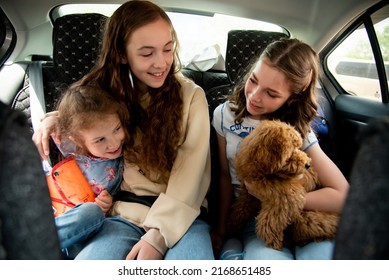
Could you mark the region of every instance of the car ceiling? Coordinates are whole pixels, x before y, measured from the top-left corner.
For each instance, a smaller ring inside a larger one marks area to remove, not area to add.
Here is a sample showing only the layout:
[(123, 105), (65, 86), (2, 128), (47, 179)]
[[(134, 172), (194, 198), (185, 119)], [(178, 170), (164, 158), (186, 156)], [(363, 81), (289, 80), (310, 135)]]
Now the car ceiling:
[[(167, 9), (177, 9), (191, 11), (207, 12), (212, 11), (219, 13), (230, 15), (239, 16), (271, 22), (286, 27), (292, 34), (292, 36), (300, 39), (312, 45), (316, 50), (320, 50), (333, 36), (339, 30), (352, 19), (359, 15), (363, 10), (380, 1), (378, 0), (270, 0), (156, 0), (154, 1)], [(49, 24), (49, 12), (53, 7), (66, 3), (116, 3), (120, 4), (126, 1), (88, 0), (79, 1), (47, 0), (36, 0), (32, 1), (20, 0), (0, 0), (0, 5), (9, 17), (14, 26), (17, 33), (23, 33), (36, 28), (40, 26)]]

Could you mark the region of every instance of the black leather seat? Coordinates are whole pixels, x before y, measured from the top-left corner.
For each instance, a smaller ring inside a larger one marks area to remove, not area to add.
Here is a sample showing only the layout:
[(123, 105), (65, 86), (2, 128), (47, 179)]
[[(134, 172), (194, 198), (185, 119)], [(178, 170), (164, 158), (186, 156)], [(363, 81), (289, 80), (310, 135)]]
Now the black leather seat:
[(53, 106), (56, 102), (62, 89), (68, 85), (78, 80), (88, 72), (94, 65), (99, 53), (101, 45), (101, 41), (105, 24), (107, 17), (100, 14), (92, 13), (94, 14), (77, 14), (67, 15), (59, 18), (54, 22), (53, 31), (53, 61), (52, 68), (47, 66), (44, 70), (45, 88), (46, 107), (48, 112), (54, 110)]

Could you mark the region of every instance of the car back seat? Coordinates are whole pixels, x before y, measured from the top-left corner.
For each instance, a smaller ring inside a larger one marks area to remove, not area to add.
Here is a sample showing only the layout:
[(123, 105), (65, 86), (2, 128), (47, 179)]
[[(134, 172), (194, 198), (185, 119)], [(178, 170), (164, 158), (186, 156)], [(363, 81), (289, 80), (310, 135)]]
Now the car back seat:
[[(54, 110), (58, 99), (65, 88), (72, 83), (78, 80), (90, 70), (96, 61), (101, 45), (101, 40), (104, 27), (107, 17), (101, 14), (93, 13), (88, 14), (76, 14), (66, 15), (57, 19), (54, 23), (53, 28), (53, 55), (52, 60), (48, 60), (42, 61), (42, 68), (43, 90), (45, 106), (45, 111), (48, 112)], [(33, 73), (31, 71), (31, 64), (26, 66), (26, 71), (23, 88), (17, 94), (12, 104), (13, 108), (23, 111), (27, 115), (30, 125), (32, 125), (31, 114), (31, 105), (30, 98), (33, 91), (31, 87), (30, 77)], [(51, 156), (52, 163), (56, 162), (61, 158), (51, 142), (53, 154)]]
[(202, 72), (202, 71), (193, 70), (188, 68), (183, 68), (182, 73), (187, 77), (194, 81), (197, 85), (201, 86), (205, 92), (215, 87), (229, 84), (229, 80), (226, 72), (225, 71), (217, 70), (210, 70)]
[[(46, 112), (54, 110), (57, 101), (63, 89), (73, 82), (79, 79), (92, 68), (95, 62), (101, 45), (101, 37), (107, 17), (100, 14), (73, 14), (58, 18), (54, 23), (53, 30), (53, 59), (42, 61), (42, 71)], [(239, 82), (242, 77), (243, 70), (247, 67), (253, 57), (260, 52), (271, 42), (287, 36), (283, 33), (252, 30), (234, 30), (229, 32), (228, 37), (225, 64), (226, 72), (218, 71), (212, 71), (201, 72), (183, 68), (183, 74), (192, 79), (205, 90), (209, 105), (210, 121), (212, 121), (213, 110), (225, 99), (226, 95), (230, 94), (235, 84)], [(24, 111), (31, 120), (29, 96), (30, 95), (29, 70), (27, 66), (24, 86), (17, 95), (13, 103), (14, 108)], [(216, 133), (211, 125), (211, 148), (212, 170), (211, 193), (218, 181), (218, 161)], [(58, 153), (54, 153), (51, 158), (53, 164), (60, 159)], [(53, 143), (51, 151), (57, 151)]]
[[(64, 87), (77, 80), (87, 73), (94, 64), (98, 54), (101, 44), (101, 38), (105, 22), (107, 17), (100, 14), (73, 14), (71, 15), (66, 15), (57, 19), (54, 23), (53, 30), (53, 56), (52, 60), (43, 61), (42, 68), (44, 94), (46, 105), (46, 111), (53, 111), (57, 100)], [(31, 84), (29, 82), (29, 66), (26, 71), (25, 85), (15, 98), (13, 103), (13, 107), (23, 110), (30, 119), (30, 112), (29, 93)]]
[(55, 76), (50, 79), (46, 82), (47, 88), (47, 95), (52, 98), (48, 103), (53, 104), (54, 99), (58, 98), (58, 91), (62, 84), (66, 86), (78, 80), (88, 72), (94, 65), (100, 51), (105, 23), (108, 18), (103, 15), (95, 13), (89, 14), (74, 14), (61, 17), (54, 22), (53, 33), (53, 68)]
[[(212, 122), (214, 109), (220, 104), (226, 100), (227, 95), (231, 94), (235, 85), (240, 83), (244, 77), (245, 71), (253, 61), (252, 60), (257, 58), (260, 53), (272, 42), (289, 36), (279, 32), (271, 32), (255, 30), (231, 30), (228, 35), (227, 48), (225, 62), (226, 73), (229, 80), (229, 83), (206, 90), (206, 94), (209, 105), (210, 121)], [(333, 157), (333, 148), (329, 136), (327, 115), (331, 115), (332, 109), (322, 89), (318, 87), (317, 91), (319, 103), (318, 115), (312, 125), (313, 130), (317, 133), (318, 138), (323, 149), (330, 157)], [(209, 198), (212, 202), (210, 205), (210, 218), (212, 224), (217, 218), (215, 208), (217, 205), (217, 186), (219, 179), (219, 165), (218, 152), (217, 135), (215, 129), (211, 125), (211, 136), (210, 140), (211, 152), (211, 167), (212, 171)]]
[(281, 38), (287, 37), (286, 33), (255, 30), (231, 30), (228, 34), (225, 62), (225, 67), (228, 80), (227, 84), (212, 88), (206, 91), (206, 93), (210, 108), (210, 115), (211, 121), (213, 116), (213, 110), (221, 103), (225, 100), (227, 95), (230, 95), (235, 85), (239, 83), (243, 78), (244, 73), (246, 69), (257, 56), (260, 53), (265, 49), (268, 44)]
[[(245, 71), (253, 59), (266, 48), (269, 43), (288, 36), (284, 33), (255, 30), (231, 30), (228, 34), (225, 61), (225, 67), (228, 80), (226, 84), (214, 87), (205, 91), (209, 106), (210, 122), (212, 122), (214, 109), (220, 104), (226, 100), (226, 96), (232, 93), (234, 86), (239, 83), (242, 79)], [(211, 153), (211, 182), (210, 191), (207, 200), (212, 201), (209, 208), (210, 214), (210, 223), (213, 224), (217, 221), (217, 211), (218, 197), (217, 193), (219, 177), (219, 167), (218, 150), (217, 135), (215, 130), (211, 124), (211, 135), (210, 139)]]

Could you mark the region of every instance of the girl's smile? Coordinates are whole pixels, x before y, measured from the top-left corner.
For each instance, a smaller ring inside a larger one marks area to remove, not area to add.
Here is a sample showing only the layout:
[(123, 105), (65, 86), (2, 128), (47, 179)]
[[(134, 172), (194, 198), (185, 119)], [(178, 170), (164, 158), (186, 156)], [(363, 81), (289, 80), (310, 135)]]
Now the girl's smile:
[(142, 84), (152, 88), (158, 88), (163, 85), (173, 63), (173, 54), (175, 46), (173, 40), (170, 26), (166, 21), (161, 18), (143, 26), (135, 30), (130, 37), (126, 46), (126, 58), (123, 58), (122, 63), (128, 63), (132, 72)]

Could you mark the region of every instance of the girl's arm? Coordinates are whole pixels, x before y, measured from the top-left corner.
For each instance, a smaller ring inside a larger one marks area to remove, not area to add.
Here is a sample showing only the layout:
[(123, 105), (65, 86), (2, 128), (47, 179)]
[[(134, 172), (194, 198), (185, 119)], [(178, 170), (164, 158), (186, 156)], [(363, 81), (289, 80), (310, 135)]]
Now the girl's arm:
[(307, 210), (315, 210), (340, 213), (342, 209), (349, 188), (349, 184), (343, 174), (335, 164), (324, 152), (321, 148), (318, 143), (313, 145), (306, 151), (308, 155), (312, 160), (312, 168), (318, 173), (320, 184), (324, 187), (314, 192), (307, 193), (306, 197), (305, 208)]
[(218, 219), (216, 227), (212, 231), (212, 238), (214, 249), (217, 253), (220, 251), (226, 231), (226, 223), (228, 218), (229, 210), (231, 206), (233, 199), (233, 188), (231, 184), (231, 179), (229, 171), (229, 167), (227, 158), (226, 153), (226, 141), (224, 137), (218, 134), (217, 135), (218, 145), (219, 159), (220, 169), (218, 189), (218, 211), (217, 215)]

